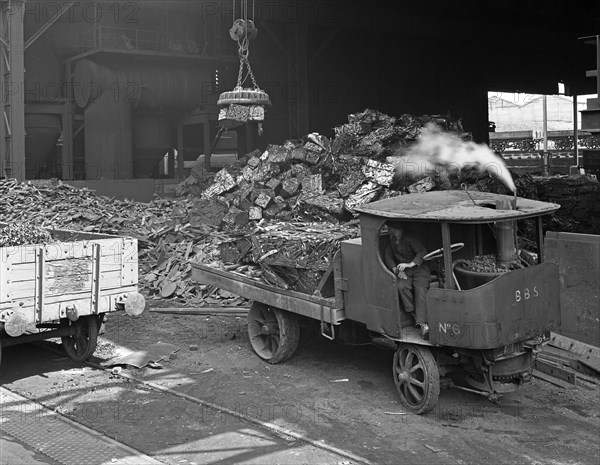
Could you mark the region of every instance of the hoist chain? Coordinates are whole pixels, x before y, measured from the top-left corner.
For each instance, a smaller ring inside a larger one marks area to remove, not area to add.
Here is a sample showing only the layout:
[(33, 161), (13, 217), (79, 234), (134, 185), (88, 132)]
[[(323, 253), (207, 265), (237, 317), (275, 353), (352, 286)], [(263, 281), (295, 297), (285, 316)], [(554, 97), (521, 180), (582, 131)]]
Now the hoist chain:
[(237, 86), (238, 88), (242, 88), (244, 80), (242, 77), (243, 73), (244, 65), (248, 68), (248, 74), (251, 79), (253, 85), (254, 90), (260, 90), (256, 81), (250, 64), (248, 58), (248, 43), (246, 38), (244, 41), (238, 41), (239, 48), (240, 64), (238, 75)]
[[(251, 78), (254, 90), (260, 90), (254, 76), (248, 59), (249, 53), (249, 43), (251, 38), (256, 35), (256, 31), (254, 27), (254, 0), (252, 6), (252, 21), (249, 21), (248, 14), (248, 0), (241, 0), (240, 3), (241, 13), (242, 19), (234, 20), (234, 26), (232, 36), (235, 41), (235, 36), (237, 33), (238, 52), (240, 63), (237, 82), (237, 89), (241, 89), (248, 76)], [(244, 79), (243, 77), (244, 65), (248, 68), (248, 73)], [(251, 24), (254, 31), (254, 33), (249, 36), (249, 24)], [(235, 0), (234, 0), (233, 5), (234, 19), (236, 13), (235, 4)]]

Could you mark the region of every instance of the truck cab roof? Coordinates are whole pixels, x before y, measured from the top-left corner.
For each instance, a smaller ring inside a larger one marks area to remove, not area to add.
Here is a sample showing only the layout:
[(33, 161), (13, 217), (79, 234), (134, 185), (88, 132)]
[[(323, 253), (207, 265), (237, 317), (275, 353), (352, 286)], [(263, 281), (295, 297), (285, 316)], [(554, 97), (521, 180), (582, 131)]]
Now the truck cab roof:
[[(485, 192), (457, 190), (446, 190), (404, 195), (374, 202), (355, 208), (360, 213), (395, 220), (404, 220), (438, 222), (467, 223), (486, 223), (500, 221), (525, 219), (551, 213), (559, 209), (561, 205), (523, 198)], [(517, 209), (496, 209), (497, 202), (508, 202), (512, 206), (516, 198)]]

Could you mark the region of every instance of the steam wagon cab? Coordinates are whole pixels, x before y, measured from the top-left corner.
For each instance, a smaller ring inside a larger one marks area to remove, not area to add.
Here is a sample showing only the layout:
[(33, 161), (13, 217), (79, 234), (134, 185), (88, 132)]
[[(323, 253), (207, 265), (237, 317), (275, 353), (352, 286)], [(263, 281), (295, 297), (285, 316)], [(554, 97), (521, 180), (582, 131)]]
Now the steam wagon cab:
[[(358, 208), (360, 215), (361, 238), (342, 242), (342, 266), (345, 318), (364, 324), (376, 341), (395, 348), (393, 374), (403, 405), (415, 413), (427, 412), (436, 404), (441, 387), (455, 387), (480, 393), (495, 401), (531, 378), (533, 352), (560, 323), (559, 281), (557, 265), (544, 262), (542, 216), (558, 209), (559, 205), (517, 197), (465, 190), (432, 192), (402, 196), (375, 202)], [(418, 238), (430, 252), (424, 257), (432, 275), (427, 297), (429, 335), (425, 339), (416, 327), (412, 316), (403, 310), (397, 288), (397, 278), (384, 264), (383, 254), (389, 241), (387, 226), (391, 222), (402, 222), (404, 234)], [(525, 252), (516, 231), (529, 234), (530, 251)]]

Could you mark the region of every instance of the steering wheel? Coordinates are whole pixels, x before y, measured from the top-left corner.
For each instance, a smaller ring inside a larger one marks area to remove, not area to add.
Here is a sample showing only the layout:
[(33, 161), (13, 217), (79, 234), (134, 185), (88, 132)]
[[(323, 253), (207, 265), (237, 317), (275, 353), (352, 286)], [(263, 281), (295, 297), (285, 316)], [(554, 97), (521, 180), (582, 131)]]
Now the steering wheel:
[[(443, 256), (443, 248), (439, 248), (425, 255), (423, 258), (424, 261), (428, 261)], [(457, 243), (455, 243), (450, 245), (451, 252), (455, 252), (463, 248), (465, 244), (461, 242)]]

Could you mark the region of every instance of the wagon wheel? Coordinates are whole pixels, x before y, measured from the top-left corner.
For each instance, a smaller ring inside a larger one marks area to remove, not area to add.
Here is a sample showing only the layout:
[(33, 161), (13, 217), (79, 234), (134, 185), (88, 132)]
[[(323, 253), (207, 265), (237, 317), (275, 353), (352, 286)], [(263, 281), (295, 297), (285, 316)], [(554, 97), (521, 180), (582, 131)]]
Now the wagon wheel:
[(248, 332), (251, 345), (256, 354), (269, 363), (274, 364), (288, 360), (293, 355), (299, 344), (300, 331), (298, 322), (294, 315), (289, 312), (257, 302), (253, 302), (248, 314)]
[(432, 409), (436, 404), (439, 396), (440, 388), (439, 371), (435, 360), (430, 350), (426, 348), (410, 344), (400, 344), (394, 356), (393, 363), (393, 370), (394, 380), (402, 403), (407, 409), (416, 414), (424, 413)]
[(98, 328), (98, 318), (94, 315), (91, 315), (79, 318), (75, 323), (67, 319), (61, 319), (61, 326), (68, 326), (73, 327), (77, 330), (74, 335), (61, 337), (63, 347), (68, 357), (77, 362), (82, 362), (88, 359), (94, 352), (97, 346)]

